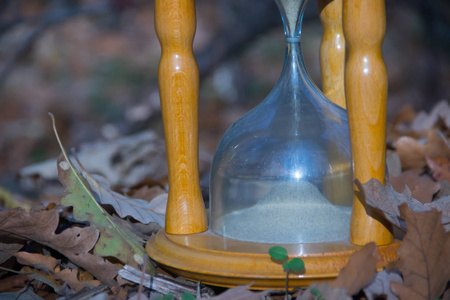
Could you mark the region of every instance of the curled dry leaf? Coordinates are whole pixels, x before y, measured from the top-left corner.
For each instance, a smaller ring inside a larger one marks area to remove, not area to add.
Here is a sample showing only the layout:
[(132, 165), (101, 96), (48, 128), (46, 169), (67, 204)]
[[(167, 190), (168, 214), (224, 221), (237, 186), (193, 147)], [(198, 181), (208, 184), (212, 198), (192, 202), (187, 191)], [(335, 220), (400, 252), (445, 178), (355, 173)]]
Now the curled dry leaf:
[(38, 253), (31, 253), (23, 251), (14, 254), (17, 260), (21, 264), (31, 266), (47, 274), (55, 270), (56, 266), (58, 265), (58, 261), (54, 257), (48, 256), (43, 255)]
[[(22, 274), (17, 274), (0, 279), (0, 293), (4, 293), (12, 290), (16, 290), (19, 288), (25, 287), (30, 280), (32, 280), (28, 275)], [(16, 298), (11, 298), (14, 299)]]
[(53, 278), (64, 282), (75, 292), (77, 292), (81, 290), (86, 287), (89, 288), (95, 287), (100, 285), (100, 282), (95, 280), (84, 281), (80, 281), (78, 277), (79, 270), (75, 269), (67, 268), (57, 273), (53, 274)]
[(440, 296), (450, 278), (450, 233), (446, 233), (444, 229), (441, 225), (441, 213), (435, 210), (417, 213), (412, 211), (405, 203), (400, 206), (401, 215), (406, 221), (408, 231), (397, 253), (399, 257), (399, 268), (402, 273), (404, 280), (404, 284), (393, 282), (391, 284), (391, 288), (402, 300), (429, 299), (434, 299)]
[(401, 161), (403, 169), (406, 170), (410, 169), (421, 170), (427, 165), (426, 157), (450, 157), (450, 148), (444, 136), (438, 130), (432, 130), (428, 132), (426, 144), (424, 144), (413, 138), (405, 136), (400, 137), (396, 142), (396, 149)]
[(420, 112), (414, 119), (411, 125), (411, 129), (415, 131), (422, 131), (431, 129), (441, 120), (443, 121), (446, 127), (450, 129), (450, 105), (448, 100), (442, 100), (434, 106), (429, 114), (423, 111)]
[(423, 204), (417, 200), (411, 197), (409, 189), (405, 188), (404, 192), (400, 194), (394, 190), (388, 180), (384, 187), (381, 182), (375, 179), (371, 179), (367, 183), (361, 184), (358, 180), (354, 180), (359, 190), (363, 192), (367, 204), (377, 210), (381, 212), (383, 216), (393, 224), (406, 231), (406, 226), (404, 221), (400, 216), (400, 212), (398, 208), (401, 204), (406, 203), (414, 212), (422, 212), (429, 211), (434, 208), (443, 213), (441, 221), (446, 230), (450, 230), (450, 196), (429, 203)]
[(64, 255), (75, 264), (83, 268), (104, 283), (110, 286), (116, 285), (114, 278), (120, 268), (106, 261), (101, 257), (90, 254), (89, 252), (95, 245), (99, 236), (99, 231), (91, 227), (71, 227), (58, 234), (54, 233), (59, 223), (59, 214), (57, 210), (43, 211), (27, 213), (24, 209), (17, 208), (3, 211), (0, 211), (0, 230), (12, 234), (27, 238), (41, 244), (52, 248)]
[(396, 177), (389, 177), (389, 180), (392, 186), (397, 192), (402, 193), (406, 185), (411, 192), (411, 196), (422, 203), (429, 203), (432, 201), (433, 195), (437, 193), (440, 188), (440, 184), (434, 181), (426, 175), (420, 176), (415, 173), (411, 171), (407, 171)]
[(358, 292), (373, 279), (376, 273), (377, 259), (378, 261), (377, 252), (377, 248), (375, 243), (372, 242), (367, 244), (351, 256), (347, 264), (340, 272), (336, 280), (330, 283), (330, 287), (335, 288), (343, 288), (347, 290), (347, 295), (351, 296)]
[(371, 282), (375, 277), (378, 258), (376, 244), (372, 242), (367, 244), (351, 256), (347, 264), (340, 272), (336, 280), (330, 283), (315, 283), (308, 288), (298, 299), (301, 300), (313, 300), (317, 299), (338, 300), (348, 300), (352, 299), (351, 296), (357, 293)]
[[(113, 186), (130, 186), (135, 184), (145, 178), (152, 178), (156, 180), (162, 179), (167, 177), (167, 164), (165, 147), (163, 138), (159, 137), (154, 131), (147, 130), (136, 134), (116, 139), (108, 142), (102, 141), (97, 141), (92, 143), (80, 145), (77, 155), (82, 163), (87, 167), (87, 171), (93, 174), (103, 174)], [(53, 159), (29, 166), (19, 171), (22, 178), (30, 178), (38, 176), (46, 180), (57, 180), (58, 176), (55, 167), (56, 159)]]
[(92, 288), (90, 287), (98, 286), (101, 282), (88, 278), (91, 280), (80, 281), (78, 278), (78, 269), (66, 268), (60, 271), (59, 272), (60, 268), (55, 268), (58, 266), (58, 262), (55, 258), (36, 253), (30, 253), (22, 251), (14, 254), (20, 264), (31, 266), (36, 269), (50, 275), (52, 279), (60, 280), (68, 284), (71, 289), (75, 292), (80, 290), (85, 287)]
[(450, 159), (446, 157), (439, 157), (431, 158), (427, 157), (426, 159), (428, 167), (432, 170), (433, 174), (432, 175), (434, 179), (438, 181), (445, 180), (450, 181)]
[(89, 184), (96, 198), (99, 203), (111, 205), (120, 217), (123, 218), (130, 216), (142, 223), (145, 224), (152, 222), (158, 223), (163, 228), (165, 224), (165, 212), (167, 205), (167, 193), (158, 196), (150, 202), (142, 199), (133, 199), (120, 194), (112, 190), (105, 177), (97, 175), (91, 175), (82, 170), (82, 174)]
[(373, 300), (382, 298), (388, 300), (398, 300), (398, 298), (393, 292), (389, 284), (392, 282), (403, 283), (402, 277), (398, 273), (394, 272), (389, 272), (384, 270), (377, 273), (375, 277), (368, 285), (363, 288), (363, 290), (368, 300)]

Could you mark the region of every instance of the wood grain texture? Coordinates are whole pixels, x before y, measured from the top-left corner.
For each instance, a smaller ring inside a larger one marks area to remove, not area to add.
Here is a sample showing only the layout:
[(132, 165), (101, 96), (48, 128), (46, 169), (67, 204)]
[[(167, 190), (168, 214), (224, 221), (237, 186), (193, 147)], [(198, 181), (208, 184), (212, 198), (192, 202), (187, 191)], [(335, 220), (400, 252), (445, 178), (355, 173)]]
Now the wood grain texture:
[(345, 42), (342, 23), (342, 0), (318, 0), (319, 14), (324, 30), (320, 48), (320, 65), (322, 81), (322, 89), (325, 95), (332, 101), (341, 107), (346, 108), (345, 92), (344, 85), (345, 51)]
[(202, 232), (207, 229), (206, 215), (200, 189), (198, 167), (198, 107), (199, 77), (197, 64), (193, 55), (192, 46), (196, 25), (194, 0), (155, 0), (155, 24), (162, 51), (158, 72), (160, 97), (164, 125), (169, 171), (169, 196), (166, 215), (166, 232), (173, 234), (189, 234)]
[[(162, 268), (187, 279), (199, 281), (209, 284), (228, 287), (251, 284), (253, 289), (283, 289), (286, 283), (286, 273), (280, 264), (270, 259), (268, 251), (274, 244), (252, 243), (225, 238), (209, 233), (190, 235), (170, 235), (160, 231), (149, 240), (146, 245), (146, 250), (150, 257), (159, 263)], [(289, 276), (289, 288), (307, 287), (313, 283), (333, 280), (347, 263), (351, 255), (362, 247), (337, 241), (336, 243), (301, 244), (287, 244), (279, 245), (287, 248), (289, 259), (299, 257), (305, 262), (305, 272), (291, 272)], [(380, 270), (390, 262), (398, 259), (396, 252), (399, 242), (377, 247), (378, 253), (377, 269)]]
[[(345, 38), (348, 46), (348, 56), (345, 71), (345, 85), (354, 168), (354, 177), (364, 183), (375, 177), (384, 184), (385, 180), (385, 159), (387, 80), (386, 70), (381, 53), (381, 48), (385, 32), (385, 7), (384, 0), (343, 0), (343, 22)], [(360, 192), (356, 190), (354, 198), (352, 211), (350, 241), (357, 245), (363, 245), (374, 240), (379, 246), (393, 242), (392, 228), (383, 218), (368, 207)]]

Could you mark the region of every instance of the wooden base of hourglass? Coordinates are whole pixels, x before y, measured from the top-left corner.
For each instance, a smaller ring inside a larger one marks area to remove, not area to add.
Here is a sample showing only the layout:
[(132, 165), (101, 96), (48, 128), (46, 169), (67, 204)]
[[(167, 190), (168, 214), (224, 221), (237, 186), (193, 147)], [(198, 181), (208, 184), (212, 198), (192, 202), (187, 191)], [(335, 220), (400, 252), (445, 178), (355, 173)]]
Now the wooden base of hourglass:
[[(285, 287), (286, 274), (281, 265), (271, 260), (268, 251), (274, 244), (252, 243), (224, 238), (209, 232), (187, 235), (174, 235), (168, 234), (161, 230), (147, 242), (146, 250), (154, 261), (158, 263), (160, 267), (172, 274), (188, 279), (218, 286), (229, 287), (240, 285), (251, 285), (251, 289), (281, 289)], [(333, 242), (334, 243), (299, 244), (279, 245), (286, 248), (290, 259), (296, 257), (301, 258), (305, 264), (305, 272), (297, 274), (292, 273), (289, 277), (289, 286), (292, 288), (308, 286), (314, 282), (329, 281), (335, 279), (339, 272), (347, 263), (349, 256), (362, 247), (345, 242)], [(400, 243), (394, 243), (378, 247), (378, 269), (382, 269), (386, 265), (397, 258), (396, 251)]]

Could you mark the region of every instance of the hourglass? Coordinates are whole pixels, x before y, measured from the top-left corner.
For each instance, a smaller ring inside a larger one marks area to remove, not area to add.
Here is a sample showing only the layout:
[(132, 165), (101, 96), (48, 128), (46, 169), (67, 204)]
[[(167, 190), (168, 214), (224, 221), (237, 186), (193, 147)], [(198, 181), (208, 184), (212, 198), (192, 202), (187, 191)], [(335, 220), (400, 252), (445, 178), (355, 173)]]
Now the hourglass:
[[(301, 22), (306, 0), (275, 0), (281, 13), (286, 37), (286, 55), (280, 79), (265, 100), (239, 120), (226, 132), (218, 146), (211, 169), (209, 222), (201, 198), (198, 177), (197, 105), (198, 101), (198, 70), (192, 52), (192, 45), (195, 29), (195, 9), (193, 0), (157, 0), (155, 7), (156, 28), (162, 47), (162, 54), (158, 73), (169, 166), (169, 197), (166, 215), (166, 227), (148, 242), (146, 248), (149, 255), (165, 269), (183, 277), (223, 286), (253, 283), (254, 288), (282, 287), (285, 283), (285, 275), (280, 266), (272, 262), (267, 252), (272, 245), (281, 245), (287, 249), (290, 257), (300, 257), (305, 263), (305, 271), (300, 274), (291, 274), (289, 283), (294, 287), (334, 278), (352, 253), (368, 242), (375, 241), (379, 246), (379, 268), (394, 259), (398, 243), (394, 243), (390, 228), (383, 220), (366, 206), (360, 193), (353, 190), (352, 177), (366, 183), (372, 177), (384, 182), (385, 145), (386, 73), (381, 55), (381, 45), (385, 29), (384, 2), (380, 0), (326, 0), (319, 0), (320, 17), (324, 26), (324, 36), (321, 48), (321, 66), (324, 95), (314, 84), (306, 71), (301, 51)], [(344, 73), (345, 44), (343, 39), (342, 22), (349, 51)]]

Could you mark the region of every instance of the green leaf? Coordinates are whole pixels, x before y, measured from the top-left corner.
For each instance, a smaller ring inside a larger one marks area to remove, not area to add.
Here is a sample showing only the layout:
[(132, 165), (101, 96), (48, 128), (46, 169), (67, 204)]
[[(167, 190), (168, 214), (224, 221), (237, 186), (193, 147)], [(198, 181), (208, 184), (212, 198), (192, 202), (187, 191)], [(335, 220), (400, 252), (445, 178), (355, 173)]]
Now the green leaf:
[(185, 292), (183, 294), (182, 292), (181, 299), (184, 300), (196, 300), (196, 297), (189, 293)]
[(310, 291), (314, 296), (313, 300), (317, 300), (321, 299), (322, 294), (321, 291), (315, 288), (311, 288), (311, 286), (309, 289)]
[(286, 260), (287, 258), (287, 254), (288, 254), (286, 249), (282, 247), (278, 246), (274, 246), (270, 248), (268, 252), (271, 257), (272, 258), (276, 260)]
[(295, 271), (300, 271), (304, 269), (304, 262), (299, 258), (293, 258), (293, 259), (289, 261), (282, 265), (284, 269), (289, 269)]
[[(127, 228), (123, 227), (112, 218), (100, 205), (96, 200), (89, 185), (73, 165), (66, 153), (58, 136), (55, 126), (53, 114), (51, 115), (55, 134), (61, 149), (62, 155), (58, 160), (58, 176), (66, 191), (66, 196), (61, 200), (61, 204), (65, 206), (72, 206), (74, 218), (80, 221), (88, 221), (90, 225), (101, 232), (100, 237), (94, 249), (94, 254), (105, 257), (110, 256), (114, 257), (127, 264), (139, 269), (138, 264), (134, 258), (135, 254), (142, 258), (145, 256), (145, 251), (143, 246), (144, 240)], [(151, 275), (155, 275), (155, 269), (148, 263), (147, 270)]]

